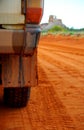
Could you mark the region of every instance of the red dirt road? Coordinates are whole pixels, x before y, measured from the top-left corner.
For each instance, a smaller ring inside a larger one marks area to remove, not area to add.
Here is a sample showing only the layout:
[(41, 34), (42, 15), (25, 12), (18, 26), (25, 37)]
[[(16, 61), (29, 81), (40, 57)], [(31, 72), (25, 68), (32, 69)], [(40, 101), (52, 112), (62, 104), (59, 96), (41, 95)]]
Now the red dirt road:
[(29, 102), (26, 108), (19, 109), (15, 109), (7, 108), (3, 105), (2, 95), (3, 97), (3, 89), (1, 86), (0, 93), (0, 130), (84, 130), (84, 38), (73, 36), (75, 37), (66, 36), (68, 37), (58, 36), (47, 35), (49, 36), (44, 37), (46, 36), (41, 37), (41, 38), (38, 50), (38, 80), (39, 86), (34, 88), (32, 88), (30, 101)]

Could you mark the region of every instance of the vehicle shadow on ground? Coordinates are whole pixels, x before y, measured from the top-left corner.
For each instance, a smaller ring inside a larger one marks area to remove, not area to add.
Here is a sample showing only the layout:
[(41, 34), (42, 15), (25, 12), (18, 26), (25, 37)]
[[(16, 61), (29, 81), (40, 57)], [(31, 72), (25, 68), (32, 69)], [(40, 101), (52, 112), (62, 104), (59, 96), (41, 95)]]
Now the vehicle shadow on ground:
[(3, 92), (3, 88), (1, 86), (0, 91), (0, 112), (2, 109), (6, 109), (6, 106), (4, 105), (3, 94), (4, 96)]
[(4, 105), (3, 98), (3, 93), (4, 89), (0, 84), (0, 107)]
[(3, 107), (5, 107), (4, 103), (2, 98), (0, 98), (0, 108)]
[(4, 102), (3, 98), (4, 94), (4, 90), (0, 85), (0, 130), (17, 130), (15, 129), (19, 130), (23, 130), (24, 129), (22, 125), (22, 123), (21, 120), (22, 122), (21, 115), (21, 110), (16, 108), (11, 108), (5, 105)]
[[(0, 112), (1, 114), (2, 110), (7, 110), (7, 107), (4, 103), (4, 89), (1, 85), (0, 88)], [(3, 112), (3, 114), (4, 114), (4, 113)]]

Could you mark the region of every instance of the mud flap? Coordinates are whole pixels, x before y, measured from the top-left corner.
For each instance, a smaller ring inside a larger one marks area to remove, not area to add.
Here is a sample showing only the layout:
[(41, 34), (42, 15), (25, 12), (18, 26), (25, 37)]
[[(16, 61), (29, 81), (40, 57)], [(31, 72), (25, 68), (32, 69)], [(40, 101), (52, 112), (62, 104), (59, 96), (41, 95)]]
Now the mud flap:
[(2, 59), (2, 81), (3, 85), (5, 88), (14, 87), (29, 87), (36, 86), (37, 84), (37, 79), (38, 81), (37, 74), (37, 49), (35, 49), (33, 54), (26, 56), (10, 55), (4, 55)]

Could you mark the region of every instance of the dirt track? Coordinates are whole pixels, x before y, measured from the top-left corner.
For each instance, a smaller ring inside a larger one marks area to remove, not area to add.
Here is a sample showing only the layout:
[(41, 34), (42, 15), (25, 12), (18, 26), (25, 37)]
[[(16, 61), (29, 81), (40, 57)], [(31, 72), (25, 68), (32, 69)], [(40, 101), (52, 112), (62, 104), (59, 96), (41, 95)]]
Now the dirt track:
[(39, 81), (38, 79), (39, 86), (32, 89), (31, 93), (31, 97), (27, 107), (26, 108), (18, 109), (13, 109), (4, 107), (2, 99), (3, 91), (2, 93), (3, 88), (1, 86), (0, 93), (0, 130), (84, 130), (84, 38), (78, 37), (74, 37), (66, 36), (68, 37), (59, 36), (55, 36), (47, 35), (49, 36), (44, 36), (41, 38), (38, 50), (38, 69), (39, 77), (38, 75)]

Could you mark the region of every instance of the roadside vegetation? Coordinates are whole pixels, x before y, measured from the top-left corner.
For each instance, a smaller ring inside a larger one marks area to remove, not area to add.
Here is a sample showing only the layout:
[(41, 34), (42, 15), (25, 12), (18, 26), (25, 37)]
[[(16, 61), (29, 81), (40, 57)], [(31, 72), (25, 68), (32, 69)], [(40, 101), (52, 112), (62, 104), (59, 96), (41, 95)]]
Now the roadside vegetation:
[(47, 30), (42, 30), (42, 33), (40, 34), (44, 35), (51, 34), (55, 34), (56, 36), (56, 34), (69, 35), (83, 35), (84, 37), (84, 28), (80, 29), (69, 28), (65, 27), (57, 26), (52, 27), (51, 29)]

